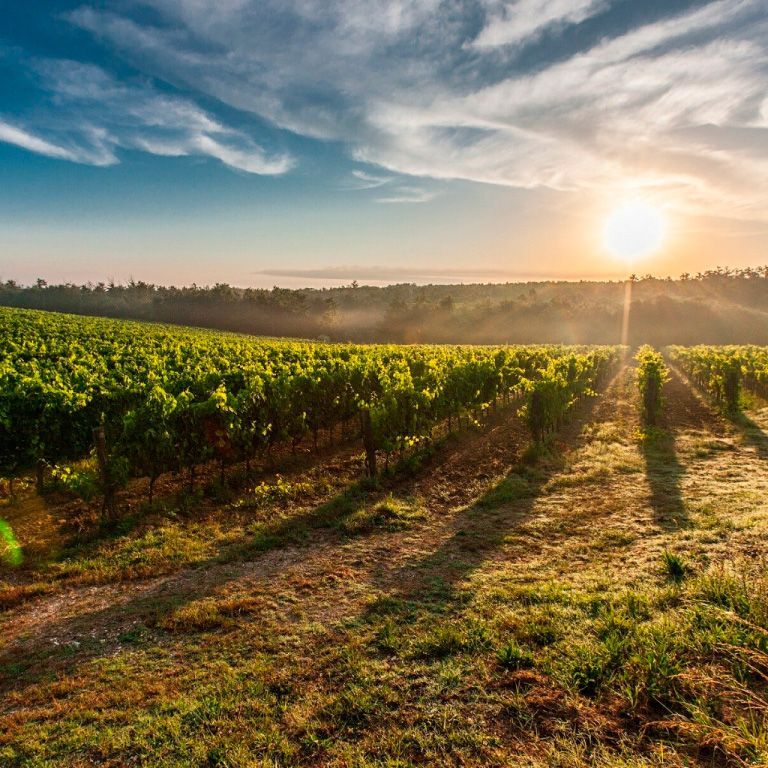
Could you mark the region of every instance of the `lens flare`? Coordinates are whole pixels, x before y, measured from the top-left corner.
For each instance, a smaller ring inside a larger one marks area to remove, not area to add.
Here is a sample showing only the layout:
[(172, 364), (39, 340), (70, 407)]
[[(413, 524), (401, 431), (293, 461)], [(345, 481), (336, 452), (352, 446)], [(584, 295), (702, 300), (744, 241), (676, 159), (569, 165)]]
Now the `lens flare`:
[(23, 558), (22, 549), (18, 542), (10, 525), (4, 520), (0, 518), (0, 561), (10, 566), (17, 566), (21, 565)]

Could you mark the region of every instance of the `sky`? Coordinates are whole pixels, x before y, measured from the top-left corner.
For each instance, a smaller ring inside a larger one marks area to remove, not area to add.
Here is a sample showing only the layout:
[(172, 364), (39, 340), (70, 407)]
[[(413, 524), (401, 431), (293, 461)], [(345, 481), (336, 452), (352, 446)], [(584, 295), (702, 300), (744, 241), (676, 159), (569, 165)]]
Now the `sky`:
[[(407, 282), (498, 282), (521, 279), (623, 278), (631, 272), (673, 276), (723, 265), (754, 266), (768, 263), (768, 2), (764, 0), (341, 0), (35, 0), (0, 0), (0, 280), (69, 282), (141, 280), (177, 285), (225, 283), (260, 287)], [(615, 209), (635, 200), (655, 210), (664, 222), (660, 247), (630, 258), (607, 247), (602, 232)]]

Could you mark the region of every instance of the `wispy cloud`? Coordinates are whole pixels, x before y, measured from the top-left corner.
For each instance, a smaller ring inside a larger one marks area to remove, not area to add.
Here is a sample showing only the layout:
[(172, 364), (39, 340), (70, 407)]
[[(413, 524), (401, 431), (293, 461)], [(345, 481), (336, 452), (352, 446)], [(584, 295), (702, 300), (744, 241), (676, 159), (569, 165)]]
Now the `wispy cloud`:
[(77, 160), (77, 156), (70, 150), (52, 143), (32, 134), (25, 130), (0, 120), (0, 142), (11, 144), (33, 152), (57, 159)]
[(386, 204), (426, 203), (432, 200), (436, 197), (436, 193), (419, 187), (406, 186), (402, 186), (397, 188), (393, 189), (392, 194), (382, 197), (376, 199), (376, 202)]
[(486, 24), (471, 45), (480, 48), (514, 44), (529, 43), (539, 37), (546, 31), (555, 28), (579, 23), (605, 9), (609, 4), (609, 0), (499, 0), (495, 2), (491, 0)]
[(384, 281), (436, 280), (443, 281), (447, 279), (460, 281), (467, 280), (474, 281), (491, 280), (517, 280), (535, 277), (540, 278), (548, 276), (540, 274), (534, 275), (529, 272), (495, 269), (478, 269), (474, 270), (447, 268), (420, 268), (394, 267), (375, 265), (351, 265), (310, 269), (289, 269), (276, 267), (257, 271), (253, 274), (277, 277), (329, 280), (361, 280)]
[(269, 154), (242, 132), (226, 126), (186, 99), (162, 93), (146, 81), (128, 84), (120, 82), (100, 67), (67, 60), (38, 60), (30, 64), (47, 96), (28, 119), (35, 128), (0, 122), (0, 140), (54, 158), (95, 165), (110, 165), (119, 162), (119, 149), (139, 149), (153, 154), (169, 156), (208, 156), (241, 171), (258, 174), (282, 174), (292, 167), (294, 160), (285, 153)]
[[(87, 2), (67, 18), (109, 45), (148, 79), (128, 86), (101, 75), (62, 71), (51, 76), (51, 90), (68, 125), (60, 130), (52, 121), (10, 121), (10, 125), (55, 150), (109, 160), (122, 146), (169, 154), (203, 154), (252, 173), (281, 173), (290, 167), (292, 158), (270, 151), (188, 100), (164, 95), (149, 83), (162, 82), (254, 115), (271, 124), (310, 137), (339, 141), (354, 160), (386, 170), (353, 172), (351, 186), (362, 189), (388, 186), (378, 202), (423, 202), (433, 195), (418, 182), (398, 188), (397, 175), (614, 194), (637, 186), (690, 210), (744, 218), (768, 219), (768, 25), (764, 0), (714, 0), (673, 13), (662, 4), (642, 4), (646, 20), (639, 24), (635, 13), (621, 26), (622, 5), (614, 0), (401, 0), (231, 0), (109, 0), (105, 3)], [(599, 21), (612, 11), (613, 24), (599, 35)], [(582, 25), (566, 47), (554, 45)]]
[(361, 190), (378, 188), (387, 184), (393, 180), (392, 176), (379, 175), (360, 170), (353, 170), (351, 174), (353, 178), (347, 188)]

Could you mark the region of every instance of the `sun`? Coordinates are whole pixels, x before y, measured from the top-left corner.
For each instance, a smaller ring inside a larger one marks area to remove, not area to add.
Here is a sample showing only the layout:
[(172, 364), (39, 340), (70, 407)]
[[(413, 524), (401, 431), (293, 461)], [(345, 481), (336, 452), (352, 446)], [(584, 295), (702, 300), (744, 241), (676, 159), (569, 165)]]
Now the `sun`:
[(605, 223), (603, 233), (603, 241), (606, 248), (617, 257), (628, 260), (647, 255), (658, 250), (662, 244), (665, 232), (665, 221), (662, 212), (651, 204), (642, 200), (632, 200), (622, 204), (612, 211)]

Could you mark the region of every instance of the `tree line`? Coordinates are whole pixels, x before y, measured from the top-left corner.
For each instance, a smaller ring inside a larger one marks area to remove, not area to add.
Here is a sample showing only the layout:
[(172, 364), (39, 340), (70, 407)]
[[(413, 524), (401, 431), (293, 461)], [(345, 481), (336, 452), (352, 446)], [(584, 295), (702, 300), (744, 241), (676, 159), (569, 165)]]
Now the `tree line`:
[(764, 310), (768, 303), (768, 268), (719, 269), (673, 279), (631, 275), (627, 281), (553, 281), (520, 283), (420, 286), (411, 283), (381, 287), (353, 284), (333, 289), (238, 288), (222, 283), (211, 286), (166, 287), (140, 281), (126, 283), (48, 284), (42, 278), (31, 285), (20, 285), (10, 279), (0, 284), (0, 305), (51, 310), (87, 315), (166, 322), (264, 335), (361, 342), (422, 343), (517, 343), (612, 344), (621, 341), (627, 283), (631, 299), (627, 340), (631, 345), (768, 344), (768, 324)]

